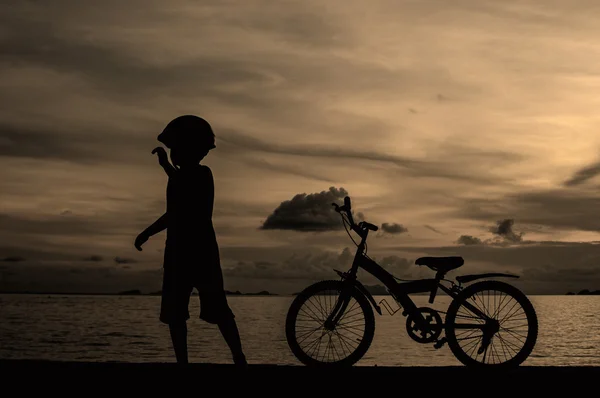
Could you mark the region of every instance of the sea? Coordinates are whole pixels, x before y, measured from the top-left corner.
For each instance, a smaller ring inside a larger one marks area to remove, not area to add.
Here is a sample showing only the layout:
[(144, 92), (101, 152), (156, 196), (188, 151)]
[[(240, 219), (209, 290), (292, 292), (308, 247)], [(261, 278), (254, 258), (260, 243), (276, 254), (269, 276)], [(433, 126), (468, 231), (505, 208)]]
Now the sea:
[[(158, 322), (160, 296), (60, 295), (6, 294), (0, 296), (0, 359), (21, 359), (98, 362), (175, 362), (167, 326)], [(600, 296), (575, 296), (530, 296), (539, 319), (539, 336), (533, 352), (523, 365), (528, 366), (600, 366)], [(250, 364), (301, 365), (291, 352), (285, 338), (284, 328), (286, 315), (294, 296), (230, 296), (228, 300), (236, 316), (244, 350)], [(384, 310), (383, 315), (376, 314), (375, 336), (369, 352), (354, 366), (462, 366), (454, 357), (447, 345), (437, 350), (430, 344), (420, 344), (408, 337), (405, 318), (398, 312), (392, 315)], [(198, 318), (199, 302), (196, 295), (190, 302), (191, 318), (188, 322), (188, 345), (190, 362), (203, 363), (232, 363), (230, 352), (217, 327), (206, 323)], [(413, 300), (419, 305), (446, 311), (450, 298), (440, 296), (434, 304), (428, 304), (428, 296), (413, 296)], [(393, 308), (395, 304), (388, 297), (376, 296), (377, 301), (385, 299)]]

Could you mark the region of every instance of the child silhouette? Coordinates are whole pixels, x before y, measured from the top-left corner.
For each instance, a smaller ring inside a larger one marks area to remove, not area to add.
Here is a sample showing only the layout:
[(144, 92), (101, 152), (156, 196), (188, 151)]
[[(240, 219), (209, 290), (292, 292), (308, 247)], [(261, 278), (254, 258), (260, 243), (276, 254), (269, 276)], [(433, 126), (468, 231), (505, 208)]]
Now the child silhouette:
[(135, 247), (139, 250), (150, 237), (163, 230), (167, 230), (163, 269), (163, 285), (161, 302), (160, 321), (168, 324), (177, 362), (188, 364), (187, 341), (187, 327), (189, 299), (194, 287), (198, 290), (201, 307), (199, 317), (208, 323), (217, 324), (230, 349), (235, 365), (246, 365), (246, 359), (244, 355), (234, 314), (228, 306), (220, 263), (219, 249), (212, 221), (214, 194), (214, 181), (210, 168), (199, 163), (215, 147), (213, 130), (208, 122), (198, 116), (184, 115), (171, 120), (157, 139), (170, 149), (171, 164), (164, 149), (158, 146), (151, 152), (158, 155), (159, 163), (168, 175), (166, 212), (136, 238)]

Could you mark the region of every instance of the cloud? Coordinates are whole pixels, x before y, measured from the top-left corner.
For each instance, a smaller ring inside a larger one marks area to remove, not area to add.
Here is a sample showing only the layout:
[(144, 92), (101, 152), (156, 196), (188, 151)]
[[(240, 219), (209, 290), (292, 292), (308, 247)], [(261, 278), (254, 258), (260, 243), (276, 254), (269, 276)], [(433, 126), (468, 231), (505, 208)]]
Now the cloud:
[[(355, 254), (350, 248), (346, 247), (339, 252), (313, 249), (302, 250), (295, 248), (289, 248), (290, 254), (280, 261), (257, 260), (253, 261), (238, 261), (234, 264), (223, 268), (226, 278), (240, 278), (287, 281), (291, 280), (306, 281), (329, 279), (335, 275), (333, 270), (347, 271), (351, 266)], [(419, 270), (412, 268), (412, 262), (397, 255), (387, 255), (380, 259), (376, 256), (370, 256), (389, 272), (397, 276), (411, 275)], [(376, 280), (366, 273), (359, 278), (372, 282)]]
[(25, 261), (25, 258), (18, 256), (9, 256), (0, 260), (0, 261), (7, 262), (20, 262)]
[(403, 233), (408, 232), (407, 228), (400, 224), (394, 223), (383, 223), (381, 227), (382, 231), (386, 233), (393, 234), (399, 234)]
[[(70, 24), (60, 25), (13, 14), (11, 19), (3, 19), (8, 25), (8, 36), (0, 45), (4, 60), (23, 67), (31, 66), (57, 71), (67, 75), (74, 76), (107, 95), (115, 97), (157, 94), (170, 87), (179, 86), (184, 90), (179, 95), (190, 96), (202, 86), (206, 94), (218, 94), (217, 88), (219, 84), (244, 82), (248, 80), (264, 81), (269, 76), (232, 61), (229, 57), (220, 58), (214, 55), (204, 55), (200, 53), (191, 60), (164, 65), (156, 64), (140, 59), (139, 55), (125, 50), (123, 42), (110, 44), (105, 42), (74, 34), (74, 26)], [(40, 35), (44, 37), (44, 41), (39, 40)], [(193, 85), (185, 85), (192, 81)]]
[(597, 162), (581, 169), (574, 174), (571, 178), (564, 182), (564, 186), (568, 187), (572, 187), (577, 186), (583, 184), (589, 180), (592, 179), (600, 174), (600, 162)]
[(534, 226), (543, 226), (551, 230), (564, 229), (562, 230), (600, 231), (600, 219), (597, 215), (597, 210), (600, 206), (600, 193), (591, 191), (585, 191), (561, 189), (547, 189), (505, 194), (501, 199), (495, 200), (486, 198), (470, 199), (465, 200), (465, 204), (450, 212), (454, 216), (464, 217), (473, 220), (489, 221), (491, 219), (499, 219), (510, 213), (514, 219), (518, 219), (520, 224)]
[(430, 230), (439, 234), (443, 234), (442, 232), (435, 228), (429, 225), (424, 225), (424, 227)]
[(263, 152), (311, 157), (344, 158), (392, 163), (400, 167), (422, 166), (425, 162), (399, 156), (387, 155), (374, 152), (363, 151), (335, 146), (299, 145), (288, 145), (283, 142), (268, 142), (231, 130), (223, 131), (222, 140), (232, 145)]
[(103, 261), (103, 257), (98, 255), (93, 255), (89, 257), (82, 259), (85, 261), (95, 262), (99, 262)]
[(287, 258), (279, 262), (275, 262), (262, 260), (252, 261), (239, 261), (234, 266), (225, 268), (223, 273), (227, 276), (234, 277), (287, 280), (292, 279), (307, 280), (328, 278), (334, 275), (332, 267), (341, 270), (347, 269), (352, 263), (353, 256), (348, 248), (344, 248), (340, 253), (329, 251), (312, 250), (310, 249), (304, 251), (295, 249)]
[[(418, 278), (431, 277), (431, 271), (425, 267), (414, 266), (414, 258), (422, 256), (438, 256), (461, 255), (466, 264), (448, 276), (484, 272), (501, 272), (516, 273), (522, 277), (509, 282), (524, 289), (527, 294), (562, 294), (568, 291), (578, 291), (584, 288), (595, 289), (600, 280), (596, 265), (600, 263), (600, 244), (553, 242), (525, 242), (514, 246), (482, 245), (390, 248), (386, 251), (377, 251), (369, 256), (398, 278)], [(333, 269), (346, 270), (350, 267), (355, 249), (346, 247), (339, 250), (322, 250), (294, 245), (278, 247), (223, 247), (223, 270), (227, 286), (246, 291), (250, 285), (255, 290), (266, 290), (284, 292), (284, 285), (291, 293), (313, 281), (336, 278)], [(127, 270), (124, 266), (104, 265), (77, 260), (35, 261), (27, 260), (17, 264), (3, 263), (2, 270), (6, 279), (0, 279), (1, 288), (7, 290), (78, 291), (99, 292), (137, 289), (152, 291), (160, 289), (161, 269), (156, 264), (150, 268), (142, 263)], [(361, 271), (358, 277), (366, 284), (378, 283), (369, 275)]]
[[(439, 160), (411, 158), (406, 156), (395, 155), (366, 150), (353, 149), (334, 145), (291, 145), (280, 142), (267, 142), (225, 127), (221, 132), (220, 140), (228, 145), (228, 151), (236, 151), (237, 148), (281, 155), (289, 155), (305, 157), (317, 157), (331, 160), (336, 158), (369, 162), (389, 164), (401, 169), (409, 175), (420, 177), (427, 177), (489, 184), (491, 179), (500, 180), (496, 177), (479, 175), (454, 166), (455, 162), (448, 164)], [(494, 158), (505, 161), (520, 157), (514, 154), (495, 152), (475, 154), (465, 148), (459, 149), (459, 153), (455, 155), (455, 160), (462, 156), (472, 162), (474, 157), (487, 157), (489, 161)]]
[(118, 256), (114, 258), (114, 262), (118, 264), (127, 264), (136, 263), (137, 261), (137, 260), (130, 258), (123, 258)]
[(16, 260), (20, 260), (20, 262), (51, 261), (79, 261), (81, 257), (76, 254), (70, 253), (69, 250), (60, 250), (61, 248), (57, 245), (49, 247), (42, 247), (41, 246), (28, 247), (19, 243), (18, 241), (12, 242), (5, 240), (0, 248), (0, 258)]
[(93, 151), (94, 143), (100, 144), (98, 138), (91, 134), (77, 134), (64, 131), (58, 131), (52, 127), (45, 129), (13, 125), (4, 123), (0, 124), (0, 156), (6, 156), (45, 159), (68, 159), (74, 161), (87, 163), (92, 158), (96, 158), (97, 147)]
[(483, 244), (488, 245), (498, 245), (519, 243), (523, 243), (523, 232), (517, 235), (513, 230), (514, 220), (512, 219), (504, 219), (496, 222), (496, 226), (488, 227), (488, 231), (492, 233), (493, 237), (483, 240), (481, 238), (470, 235), (462, 235), (457, 239), (456, 243), (463, 245), (479, 245)]
[(467, 245), (476, 245), (481, 244), (483, 243), (481, 239), (473, 236), (467, 235), (462, 235), (458, 238), (457, 242), (458, 244)]
[[(132, 231), (135, 226), (140, 225), (140, 221), (138, 217), (130, 219), (130, 225), (119, 225), (118, 220), (119, 216), (124, 217), (121, 213), (107, 212), (102, 215), (86, 215), (65, 217), (60, 215), (49, 215), (27, 216), (16, 214), (4, 214), (0, 213), (0, 222), (7, 227), (3, 230), (0, 230), (0, 236), (10, 239), (10, 235), (18, 237), (23, 242), (24, 237), (30, 237), (45, 236), (50, 238), (65, 237), (79, 238), (86, 237), (89, 239), (110, 236), (117, 236), (123, 234), (123, 230)], [(11, 244), (17, 244), (17, 242), (11, 242)]]
[(395, 255), (390, 255), (384, 257), (378, 261), (376, 256), (370, 256), (381, 266), (389, 272), (398, 277), (400, 276), (413, 275), (416, 270), (414, 267), (414, 261), (415, 260), (411, 261), (406, 258)]
[(330, 187), (329, 190), (308, 194), (304, 193), (295, 195), (291, 200), (287, 200), (283, 202), (269, 215), (260, 228), (264, 230), (271, 230), (275, 229), (286, 230), (291, 230), (305, 232), (319, 232), (337, 230), (342, 227), (342, 222), (341, 217), (333, 208), (332, 203), (343, 204), (344, 197), (349, 193), (343, 188)]
[[(557, 283), (558, 281), (573, 286), (579, 286), (583, 289), (588, 289), (597, 290), (597, 287), (600, 282), (600, 275), (595, 267), (586, 267), (584, 263), (580, 266), (571, 268), (561, 268), (554, 266), (537, 266), (525, 269), (523, 272), (523, 277), (536, 282), (545, 283)], [(562, 295), (567, 291), (561, 291)]]
[(497, 221), (497, 225), (489, 229), (493, 234), (498, 236), (502, 238), (507, 241), (515, 243), (517, 242), (521, 242), (522, 240), (523, 233), (518, 235), (514, 232), (512, 228), (514, 224), (514, 219), (505, 219)]
[(157, 268), (150, 269), (144, 268), (129, 269), (122, 267), (92, 265), (74, 262), (27, 262), (18, 267), (14, 266), (2, 270), (0, 281), (0, 288), (4, 291), (31, 291), (77, 293), (114, 293), (125, 290), (140, 289), (145, 292), (158, 291), (161, 286), (161, 269)]
[(600, 262), (600, 242), (565, 242), (541, 241), (539, 242), (524, 242), (518, 245), (494, 245), (484, 244), (453, 246), (406, 248), (398, 249), (410, 253), (416, 253), (429, 256), (462, 256), (465, 260), (465, 265), (451, 272), (450, 276), (464, 274), (495, 272), (517, 274), (521, 278), (506, 280), (510, 283), (521, 288), (528, 294), (564, 294), (568, 291), (578, 291), (584, 288), (595, 289), (600, 285), (600, 274), (597, 269)]
[(293, 175), (316, 181), (321, 181), (329, 183), (335, 182), (332, 179), (327, 177), (322, 174), (310, 172), (304, 167), (281, 163), (278, 163), (261, 158), (254, 158), (244, 157), (243, 161), (248, 165), (257, 167), (264, 170), (279, 172)]

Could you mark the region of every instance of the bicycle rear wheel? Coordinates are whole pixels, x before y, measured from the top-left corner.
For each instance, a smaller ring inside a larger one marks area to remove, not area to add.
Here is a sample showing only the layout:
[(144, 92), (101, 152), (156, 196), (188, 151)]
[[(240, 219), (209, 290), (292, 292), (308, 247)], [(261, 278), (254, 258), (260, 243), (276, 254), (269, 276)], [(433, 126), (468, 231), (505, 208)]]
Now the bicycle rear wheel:
[[(538, 322), (536, 313), (531, 303), (524, 293), (512, 285), (499, 281), (482, 281), (469, 286), (462, 291), (459, 295), (450, 305), (446, 315), (445, 332), (449, 347), (457, 359), (466, 366), (480, 368), (506, 368), (519, 366), (532, 352), (536, 342), (538, 333)], [(473, 307), (485, 315), (486, 320), (475, 313)], [(486, 346), (485, 339), (489, 339)], [(472, 307), (468, 308), (469, 303)]]
[[(299, 361), (308, 366), (351, 366), (360, 360), (368, 350), (374, 337), (375, 320), (373, 311), (370, 304), (363, 294), (355, 288), (349, 287), (340, 281), (329, 280), (315, 283), (304, 290), (295, 298), (291, 305), (286, 318), (286, 336), (290, 349)], [(336, 326), (333, 330), (328, 330), (324, 324), (339, 300), (343, 287), (348, 290), (347, 305)]]

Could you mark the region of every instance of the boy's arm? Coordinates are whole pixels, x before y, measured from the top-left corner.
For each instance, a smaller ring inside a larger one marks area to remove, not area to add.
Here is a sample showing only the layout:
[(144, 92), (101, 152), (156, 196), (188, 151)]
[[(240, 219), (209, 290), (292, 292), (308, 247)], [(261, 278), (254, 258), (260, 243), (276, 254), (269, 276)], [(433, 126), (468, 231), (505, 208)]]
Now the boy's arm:
[(159, 163), (163, 168), (169, 177), (171, 177), (176, 173), (176, 169), (172, 166), (168, 160), (168, 158), (165, 150), (161, 147), (157, 147), (152, 151), (152, 155), (156, 153), (158, 155)]
[(152, 236), (162, 231), (167, 228), (167, 213), (165, 213), (160, 217), (152, 224), (138, 235), (136, 239), (134, 244), (138, 251), (142, 251), (142, 245)]
[(145, 235), (145, 236), (150, 237), (162, 231), (167, 228), (167, 214), (166, 212), (160, 217), (152, 224), (141, 233)]

